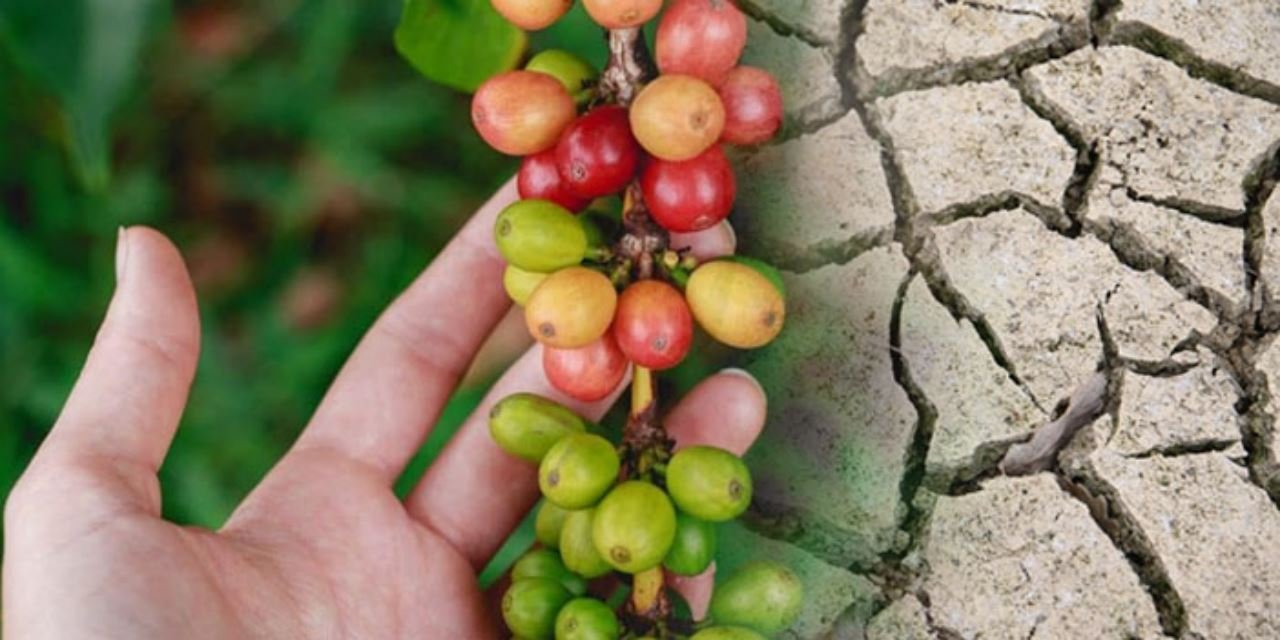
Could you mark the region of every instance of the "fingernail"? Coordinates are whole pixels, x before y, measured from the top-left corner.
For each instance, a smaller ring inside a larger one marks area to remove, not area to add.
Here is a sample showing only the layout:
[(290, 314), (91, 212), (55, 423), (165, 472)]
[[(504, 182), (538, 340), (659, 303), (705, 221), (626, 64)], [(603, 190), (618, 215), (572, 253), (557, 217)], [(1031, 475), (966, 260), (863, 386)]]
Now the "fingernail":
[(754, 375), (744, 369), (738, 368), (724, 368), (718, 374), (725, 375), (737, 376), (749, 381), (760, 391), (761, 395), (767, 397), (767, 394), (764, 388)]
[(117, 287), (124, 279), (128, 261), (128, 238), (127, 229), (122, 226), (118, 228), (117, 244), (115, 258), (115, 265), (117, 280)]

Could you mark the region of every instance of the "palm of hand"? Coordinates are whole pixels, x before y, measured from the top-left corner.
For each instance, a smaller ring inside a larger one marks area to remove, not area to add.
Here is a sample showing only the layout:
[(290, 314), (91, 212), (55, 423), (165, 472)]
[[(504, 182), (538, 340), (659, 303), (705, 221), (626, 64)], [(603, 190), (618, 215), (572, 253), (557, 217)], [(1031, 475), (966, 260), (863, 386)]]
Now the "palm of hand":
[[(181, 417), (198, 358), (199, 328), (194, 293), (178, 252), (159, 234), (142, 228), (122, 232), (117, 291), (93, 350), (60, 418), (6, 504), (3, 623), (6, 638), (323, 638), (485, 638), (500, 635), (500, 616), (474, 578), (537, 499), (536, 469), (504, 455), (488, 436), (485, 417), (492, 403), (518, 390), (557, 399), (590, 419), (598, 419), (617, 396), (594, 403), (575, 403), (548, 386), (536, 346), (507, 371), (403, 503), (391, 486), (422, 442), (468, 362), (509, 306), (500, 283), (503, 265), (487, 239), (497, 212), (516, 197), (511, 183), (483, 208), (433, 264), (380, 318), (344, 367), (299, 440), (218, 532), (180, 527), (160, 519), (160, 488), (156, 475)], [(712, 444), (742, 452), (764, 426), (764, 396), (752, 379), (723, 373), (699, 384), (667, 417), (668, 430), (682, 444)], [(708, 591), (709, 574), (684, 585), (691, 602)]]
[(75, 496), (37, 514), (20, 505), (10, 521), (23, 520), (13, 545), (37, 544), (55, 551), (35, 560), (43, 577), (18, 599), (76, 603), (77, 616), (94, 626), (77, 629), (86, 637), (346, 637), (365, 638), (428, 637), (479, 638), (497, 635), (493, 614), (475, 580), (475, 569), (452, 545), (410, 517), (396, 496), (367, 471), (339, 457), (318, 452), (297, 457), (258, 490), (220, 534), (172, 525), (103, 493), (94, 475), (60, 479), (59, 492)]

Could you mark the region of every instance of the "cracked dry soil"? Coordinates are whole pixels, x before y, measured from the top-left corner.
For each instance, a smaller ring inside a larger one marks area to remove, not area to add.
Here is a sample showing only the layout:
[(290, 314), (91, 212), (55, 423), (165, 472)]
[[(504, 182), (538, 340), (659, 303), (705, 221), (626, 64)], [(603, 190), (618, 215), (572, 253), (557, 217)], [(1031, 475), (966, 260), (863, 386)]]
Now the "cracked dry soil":
[[(745, 61), (779, 69), (788, 110), (783, 137), (770, 146), (743, 153), (740, 204), (734, 218), (747, 249), (784, 267), (794, 309), (781, 341), (744, 362), (772, 389), (770, 427), (750, 458), (759, 479), (749, 527), (734, 534), (798, 564), (810, 591), (803, 618), (790, 633), (801, 638), (1277, 638), (1280, 629), (1280, 252), (1280, 3), (1268, 0), (741, 0), (754, 29)], [(1041, 473), (1003, 475), (1000, 460), (1068, 410), (1065, 401), (1098, 375), (1096, 408)]]

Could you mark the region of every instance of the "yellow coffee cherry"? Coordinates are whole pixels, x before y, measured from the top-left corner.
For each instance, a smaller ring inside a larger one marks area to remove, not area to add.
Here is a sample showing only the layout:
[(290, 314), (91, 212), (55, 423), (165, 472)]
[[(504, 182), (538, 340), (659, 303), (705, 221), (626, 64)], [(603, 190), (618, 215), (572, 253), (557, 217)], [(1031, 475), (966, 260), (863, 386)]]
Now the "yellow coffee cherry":
[(722, 259), (702, 265), (690, 277), (686, 290), (686, 296), (693, 314), (700, 326), (715, 339), (727, 345), (743, 349), (760, 348), (772, 341), (782, 329), (785, 319), (785, 301), (782, 292), (762, 273), (748, 265)]
[(570, 267), (556, 272), (545, 279), (532, 294), (525, 308), (526, 325), (534, 338), (545, 345), (563, 349), (572, 349), (587, 346), (602, 337), (611, 324), (617, 304), (617, 294), (610, 279), (599, 272), (583, 267)]

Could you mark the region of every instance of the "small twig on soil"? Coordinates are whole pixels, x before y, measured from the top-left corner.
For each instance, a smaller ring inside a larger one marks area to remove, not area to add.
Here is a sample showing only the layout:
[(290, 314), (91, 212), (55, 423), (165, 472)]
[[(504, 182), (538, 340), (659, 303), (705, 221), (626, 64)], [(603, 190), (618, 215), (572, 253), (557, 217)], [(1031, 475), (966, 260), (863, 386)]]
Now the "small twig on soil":
[(1105, 413), (1107, 405), (1108, 377), (1105, 372), (1097, 372), (1068, 399), (1067, 409), (1056, 419), (1040, 428), (1029, 442), (1012, 446), (999, 465), (1002, 472), (1010, 476), (1028, 475), (1050, 469), (1056, 461), (1058, 453), (1066, 446), (1080, 429), (1092, 423)]

